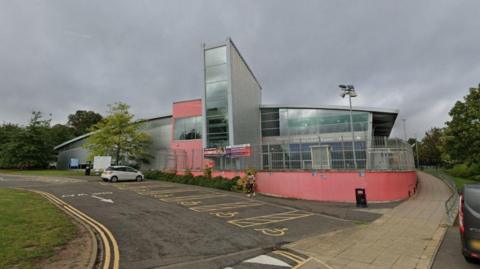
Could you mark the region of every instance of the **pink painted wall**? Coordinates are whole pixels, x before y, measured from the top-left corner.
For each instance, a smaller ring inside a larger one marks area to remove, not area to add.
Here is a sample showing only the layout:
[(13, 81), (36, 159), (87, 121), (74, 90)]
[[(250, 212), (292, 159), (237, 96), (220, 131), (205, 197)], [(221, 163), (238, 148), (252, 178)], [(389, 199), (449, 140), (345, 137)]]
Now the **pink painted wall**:
[(174, 140), (174, 134), (173, 136), (175, 120), (179, 118), (198, 116), (202, 115), (202, 99), (196, 99), (194, 100), (182, 101), (173, 103), (173, 112), (172, 110), (173, 121), (171, 133), (172, 140), (171, 141), (170, 146), (172, 150), (176, 150), (180, 152), (184, 152), (186, 154), (177, 154), (177, 170), (191, 169), (201, 169), (203, 166), (203, 160), (202, 141), (201, 139), (187, 140)]
[[(280, 172), (257, 172), (257, 192), (268, 195), (309, 200), (356, 203), (355, 188), (364, 188), (366, 192), (368, 202), (383, 202), (403, 200), (414, 194), (416, 190), (417, 177), (415, 171), (367, 171), (364, 176), (360, 176), (358, 172), (354, 172), (332, 171), (321, 173), (312, 174), (311, 172), (295, 171), (291, 172), (284, 171)], [(244, 173), (239, 171), (213, 171), (212, 176), (220, 176), (228, 178), (232, 178), (236, 176), (243, 176)], [(203, 171), (193, 171), (194, 176), (203, 175)]]
[(184, 117), (201, 116), (202, 114), (202, 100), (200, 99), (197, 99), (193, 100), (181, 101), (173, 103), (173, 112), (172, 114), (173, 118), (180, 118)]
[(407, 199), (409, 195), (413, 195), (416, 185), (417, 179), (415, 171), (375, 171), (365, 172), (365, 176), (360, 176), (358, 172), (353, 172), (333, 171), (313, 174), (310, 172), (259, 172), (257, 175), (257, 184), (258, 192), (270, 195), (310, 200), (346, 202), (355, 202), (355, 188), (365, 188), (368, 202), (392, 201)]

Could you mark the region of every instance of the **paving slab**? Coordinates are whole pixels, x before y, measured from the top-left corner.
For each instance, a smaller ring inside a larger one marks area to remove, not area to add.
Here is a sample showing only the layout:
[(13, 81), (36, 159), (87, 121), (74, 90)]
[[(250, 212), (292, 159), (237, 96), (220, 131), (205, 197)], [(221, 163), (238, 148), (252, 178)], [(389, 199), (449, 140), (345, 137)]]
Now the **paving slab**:
[(307, 238), (288, 245), (292, 249), (311, 256), (334, 268), (427, 268), (431, 265), (436, 251), (440, 244), (447, 227), (447, 215), (444, 208), (444, 204), (451, 194), (449, 187), (440, 180), (426, 173), (418, 172), (419, 185), (417, 194), (415, 196), (387, 212), (382, 217), (367, 225), (359, 225), (355, 227)]

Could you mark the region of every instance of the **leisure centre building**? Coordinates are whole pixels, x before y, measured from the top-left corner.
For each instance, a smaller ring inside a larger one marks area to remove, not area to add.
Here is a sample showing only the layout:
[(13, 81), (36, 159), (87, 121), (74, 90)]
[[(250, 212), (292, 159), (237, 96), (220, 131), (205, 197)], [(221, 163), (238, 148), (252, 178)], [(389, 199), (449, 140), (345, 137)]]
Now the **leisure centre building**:
[[(388, 201), (404, 199), (413, 194), (416, 188), (416, 177), (411, 147), (403, 141), (389, 137), (399, 111), (391, 109), (353, 107), (351, 124), (349, 106), (262, 105), (262, 87), (231, 39), (219, 44), (203, 47), (204, 83), (203, 98), (173, 103), (172, 114), (145, 120), (142, 128), (150, 135), (152, 142), (149, 152), (153, 157), (148, 164), (142, 165), (142, 169), (173, 170), (181, 174), (187, 169), (198, 175), (206, 165), (214, 165), (214, 174), (229, 177), (240, 175), (245, 168), (254, 167), (259, 171), (257, 176), (258, 190), (262, 193), (296, 198), (329, 201), (355, 201), (355, 188), (364, 188), (370, 201)], [(56, 146), (58, 153), (57, 168), (67, 169), (72, 159), (78, 160), (80, 164), (85, 164), (88, 153), (83, 145), (89, 133)]]

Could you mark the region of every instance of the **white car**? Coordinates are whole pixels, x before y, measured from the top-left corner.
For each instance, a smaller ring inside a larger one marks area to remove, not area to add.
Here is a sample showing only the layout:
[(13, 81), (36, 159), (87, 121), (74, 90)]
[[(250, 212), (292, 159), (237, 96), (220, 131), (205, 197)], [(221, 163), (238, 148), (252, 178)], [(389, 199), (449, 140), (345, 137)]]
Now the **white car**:
[(141, 181), (144, 179), (144, 175), (139, 171), (131, 167), (125, 166), (111, 166), (107, 168), (106, 168), (104, 172), (100, 175), (104, 181), (116, 182), (122, 180), (132, 180)]

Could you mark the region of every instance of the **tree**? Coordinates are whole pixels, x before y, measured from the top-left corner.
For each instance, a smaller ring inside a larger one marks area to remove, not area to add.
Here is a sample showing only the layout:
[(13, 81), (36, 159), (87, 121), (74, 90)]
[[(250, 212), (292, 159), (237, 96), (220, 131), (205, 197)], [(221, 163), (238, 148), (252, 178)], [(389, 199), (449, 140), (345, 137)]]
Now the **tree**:
[(57, 124), (53, 126), (52, 126), (49, 131), (49, 143), (54, 147), (62, 143), (72, 139), (76, 136), (75, 133), (75, 129), (66, 125), (61, 124)]
[(77, 110), (74, 114), (70, 114), (68, 117), (68, 122), (67, 124), (74, 129), (74, 134), (75, 136), (79, 136), (87, 133), (92, 126), (93, 126), (102, 120), (102, 116), (96, 112), (92, 111)]
[(23, 168), (43, 168), (47, 166), (49, 162), (54, 159), (53, 149), (51, 143), (49, 130), (50, 126), (50, 120), (43, 120), (41, 112), (32, 112), (32, 116), (28, 125), (24, 128), (11, 125), (2, 127), (3, 130), (8, 130), (8, 132), (4, 132), (4, 136), (8, 136), (8, 141), (1, 146), (0, 150), (0, 167)]
[(442, 129), (434, 127), (425, 133), (425, 137), (421, 140), (419, 148), (419, 160), (422, 165), (440, 165), (442, 161), (442, 154), (440, 145), (441, 143), (441, 138), (443, 134)]
[(480, 163), (480, 85), (477, 87), (470, 88), (469, 93), (465, 96), (463, 101), (457, 101), (453, 108), (450, 110), (449, 114), (452, 118), (450, 121), (446, 122), (445, 134), (443, 140), (444, 144), (443, 145), (445, 150), (449, 157), (455, 162), (470, 164), (475, 163)]
[(123, 163), (127, 163), (131, 161), (138, 161), (147, 159), (146, 147), (150, 144), (150, 139), (148, 135), (140, 130), (141, 126), (141, 122), (133, 122), (133, 115), (128, 112), (129, 106), (123, 103), (116, 103), (113, 105), (109, 105), (109, 111), (108, 116), (92, 127), (93, 134), (88, 137), (84, 147), (90, 151), (89, 159), (93, 159), (94, 156), (112, 156), (116, 165)]

